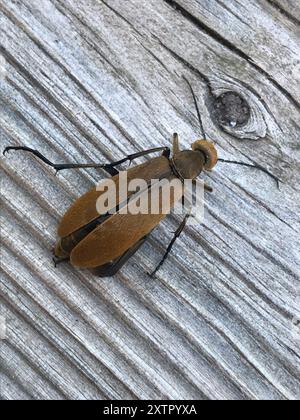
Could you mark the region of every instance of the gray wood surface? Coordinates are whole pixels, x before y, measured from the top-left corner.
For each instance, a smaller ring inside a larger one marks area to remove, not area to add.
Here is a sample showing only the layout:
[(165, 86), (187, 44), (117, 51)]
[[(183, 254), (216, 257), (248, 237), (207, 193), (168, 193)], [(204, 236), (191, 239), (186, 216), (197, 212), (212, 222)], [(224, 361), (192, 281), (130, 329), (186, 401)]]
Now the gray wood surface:
[[(178, 399), (296, 399), (300, 398), (299, 329), (299, 181), (300, 75), (299, 6), (296, 0), (71, 0), (0, 0), (0, 131), (1, 149), (11, 144), (33, 146), (55, 162), (111, 161), (140, 150), (170, 144), (172, 132), (177, 131), (185, 148), (200, 136), (191, 95), (181, 76), (189, 77), (198, 95), (207, 135), (216, 142), (221, 157), (260, 163), (283, 180), (279, 191), (272, 179), (258, 171), (222, 164), (204, 177), (214, 188), (214, 194), (207, 196), (204, 225), (188, 227), (177, 243), (170, 257), (154, 280), (146, 274), (159, 260), (180, 221), (180, 217), (172, 215), (152, 234), (150, 239), (115, 278), (100, 279), (66, 265), (53, 268), (50, 254), (56, 238), (57, 224), (70, 203), (106, 174), (100, 171), (90, 170), (63, 172), (56, 177), (53, 171), (27, 154), (10, 154), (1, 160), (1, 260), (0, 315), (6, 317), (7, 332), (5, 340), (0, 341), (0, 394), (2, 399)], [(244, 127), (220, 127), (213, 122), (214, 98), (228, 91), (240, 93), (251, 107), (251, 118)]]

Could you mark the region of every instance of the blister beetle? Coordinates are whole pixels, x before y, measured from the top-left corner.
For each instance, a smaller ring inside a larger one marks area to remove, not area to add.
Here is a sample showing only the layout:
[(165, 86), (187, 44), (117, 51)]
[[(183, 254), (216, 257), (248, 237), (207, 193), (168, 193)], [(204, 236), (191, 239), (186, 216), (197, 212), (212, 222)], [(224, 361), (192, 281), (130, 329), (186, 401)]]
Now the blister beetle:
[[(140, 248), (154, 228), (166, 217), (166, 213), (152, 214), (133, 214), (129, 212), (122, 214), (123, 206), (128, 206), (128, 202), (118, 202), (113, 213), (98, 214), (96, 203), (101, 193), (97, 188), (94, 188), (76, 200), (63, 217), (58, 229), (59, 239), (55, 248), (55, 264), (69, 259), (71, 264), (76, 267), (90, 269), (101, 277), (107, 277), (115, 275), (135, 252)], [(215, 145), (207, 140), (198, 106), (197, 99), (189, 81), (185, 79), (191, 91), (196, 109), (202, 135), (202, 139), (194, 142), (190, 150), (180, 150), (177, 133), (173, 137), (173, 150), (167, 147), (160, 147), (136, 153), (116, 162), (104, 164), (93, 163), (83, 164), (54, 164), (39, 152), (28, 147), (12, 146), (5, 148), (4, 154), (11, 150), (19, 150), (29, 152), (57, 171), (80, 168), (101, 168), (109, 174), (117, 187), (119, 182), (119, 172), (116, 168), (126, 162), (131, 162), (140, 157), (159, 152), (163, 155), (151, 159), (145, 163), (128, 169), (127, 173), (128, 181), (137, 178), (145, 180), (149, 186), (152, 179), (178, 179), (183, 183), (186, 179), (196, 180), (203, 171), (211, 171), (218, 162), (231, 163), (259, 169), (268, 174), (278, 182), (278, 178), (259, 165), (219, 159)], [(155, 274), (162, 265), (171, 251), (174, 244), (186, 225), (190, 215), (186, 214), (181, 224), (177, 230), (161, 261), (152, 274)], [(170, 201), (170, 210), (183, 196), (175, 194)], [(205, 190), (212, 192), (211, 188), (205, 184)], [(150, 195), (150, 188), (143, 192)]]

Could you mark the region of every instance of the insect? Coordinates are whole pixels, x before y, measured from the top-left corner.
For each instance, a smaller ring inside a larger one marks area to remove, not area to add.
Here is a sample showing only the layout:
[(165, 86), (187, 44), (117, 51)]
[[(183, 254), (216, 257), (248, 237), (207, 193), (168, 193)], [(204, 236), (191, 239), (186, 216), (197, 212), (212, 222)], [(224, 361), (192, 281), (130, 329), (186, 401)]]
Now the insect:
[[(63, 217), (58, 229), (58, 240), (54, 253), (55, 264), (69, 260), (74, 267), (91, 269), (94, 273), (101, 277), (107, 277), (114, 276), (142, 245), (156, 226), (165, 218), (167, 214), (129, 214), (121, 214), (121, 210), (128, 206), (128, 202), (118, 202), (114, 214), (109, 213), (99, 214), (96, 208), (96, 203), (101, 192), (94, 188), (76, 200)], [(196, 180), (203, 171), (211, 171), (218, 162), (229, 163), (255, 168), (266, 173), (278, 182), (276, 177), (260, 165), (222, 159), (219, 159), (215, 145), (207, 139), (204, 129), (195, 93), (189, 81), (185, 79), (191, 92), (199, 121), (202, 139), (194, 142), (190, 150), (180, 150), (178, 136), (174, 133), (173, 140), (173, 150), (167, 147), (159, 147), (139, 152), (112, 163), (62, 164), (55, 164), (50, 161), (38, 151), (27, 147), (12, 146), (5, 149), (4, 154), (11, 150), (27, 151), (57, 171), (70, 169), (91, 168), (100, 168), (106, 171), (112, 178), (117, 188), (119, 183), (119, 172), (116, 168), (126, 162), (130, 163), (138, 158), (160, 152), (161, 156), (152, 158), (145, 163), (128, 169), (127, 173), (128, 181), (137, 178), (142, 179), (149, 183), (153, 179), (178, 179), (183, 182), (187, 179)], [(161, 261), (151, 275), (156, 274), (166, 260), (174, 245), (177, 238), (181, 235), (191, 214), (187, 213), (174, 235)], [(170, 202), (170, 210), (182, 196), (173, 196)], [(205, 184), (206, 191), (212, 192), (211, 188)], [(143, 194), (150, 194), (150, 188)]]

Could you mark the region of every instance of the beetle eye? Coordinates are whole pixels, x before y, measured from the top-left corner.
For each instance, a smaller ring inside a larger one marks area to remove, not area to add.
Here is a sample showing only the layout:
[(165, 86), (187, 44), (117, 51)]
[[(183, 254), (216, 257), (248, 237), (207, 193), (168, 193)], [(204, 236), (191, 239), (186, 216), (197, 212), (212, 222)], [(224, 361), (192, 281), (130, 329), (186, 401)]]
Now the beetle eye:
[(195, 151), (199, 151), (203, 153), (206, 159), (206, 162), (204, 168), (209, 171), (210, 171), (214, 168), (218, 161), (218, 153), (213, 143), (206, 140), (198, 140), (192, 144), (192, 150)]

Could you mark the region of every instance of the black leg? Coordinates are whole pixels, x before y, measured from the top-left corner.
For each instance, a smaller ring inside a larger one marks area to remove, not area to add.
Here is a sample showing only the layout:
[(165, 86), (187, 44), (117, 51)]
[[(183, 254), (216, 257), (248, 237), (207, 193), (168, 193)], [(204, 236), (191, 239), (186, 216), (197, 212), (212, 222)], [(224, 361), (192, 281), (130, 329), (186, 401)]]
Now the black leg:
[(61, 258), (59, 258), (54, 256), (52, 259), (52, 260), (54, 264), (54, 265), (56, 269), (58, 265), (64, 262), (68, 262), (70, 259), (69, 257)]
[(173, 238), (166, 251), (164, 256), (159, 264), (153, 272), (148, 274), (152, 277), (156, 276), (155, 275), (162, 266), (166, 260), (172, 249), (174, 244), (181, 234), (184, 229), (191, 214), (187, 214), (179, 227), (175, 233)]
[(265, 173), (270, 176), (270, 177), (276, 181), (278, 188), (280, 188), (280, 179), (274, 175), (262, 166), (258, 164), (250, 164), (242, 162), (236, 161), (227, 160), (223, 159), (218, 159), (218, 162), (227, 163), (243, 166), (257, 169)]
[[(214, 192), (213, 191), (213, 188), (209, 186), (205, 181), (204, 183), (204, 190), (210, 193)], [(196, 185), (199, 181), (195, 179), (194, 181), (193, 179), (193, 185)]]
[(147, 238), (146, 236), (145, 238), (141, 239), (138, 243), (131, 248), (122, 256), (116, 260), (111, 263), (98, 267), (97, 268), (92, 270), (93, 274), (97, 275), (99, 277), (112, 277), (117, 274), (120, 270), (125, 264), (138, 250), (145, 242)]
[(128, 156), (118, 161), (106, 164), (97, 164), (93, 163), (83, 164), (55, 164), (50, 161), (38, 151), (27, 147), (7, 147), (3, 153), (4, 155), (11, 150), (20, 151), (26, 151), (31, 153), (46, 164), (51, 167), (58, 171), (69, 169), (97, 168), (106, 170), (108, 172), (113, 175), (119, 173), (115, 169), (115, 167), (124, 163), (128, 161), (131, 162), (135, 159), (144, 156), (154, 153), (159, 152), (163, 152), (163, 156), (170, 157), (170, 149), (167, 147), (161, 147), (155, 148), (148, 150), (142, 151)]
[(108, 174), (112, 176), (112, 177), (118, 175), (119, 173), (119, 171), (113, 167), (108, 167), (108, 166), (102, 169), (105, 170)]

